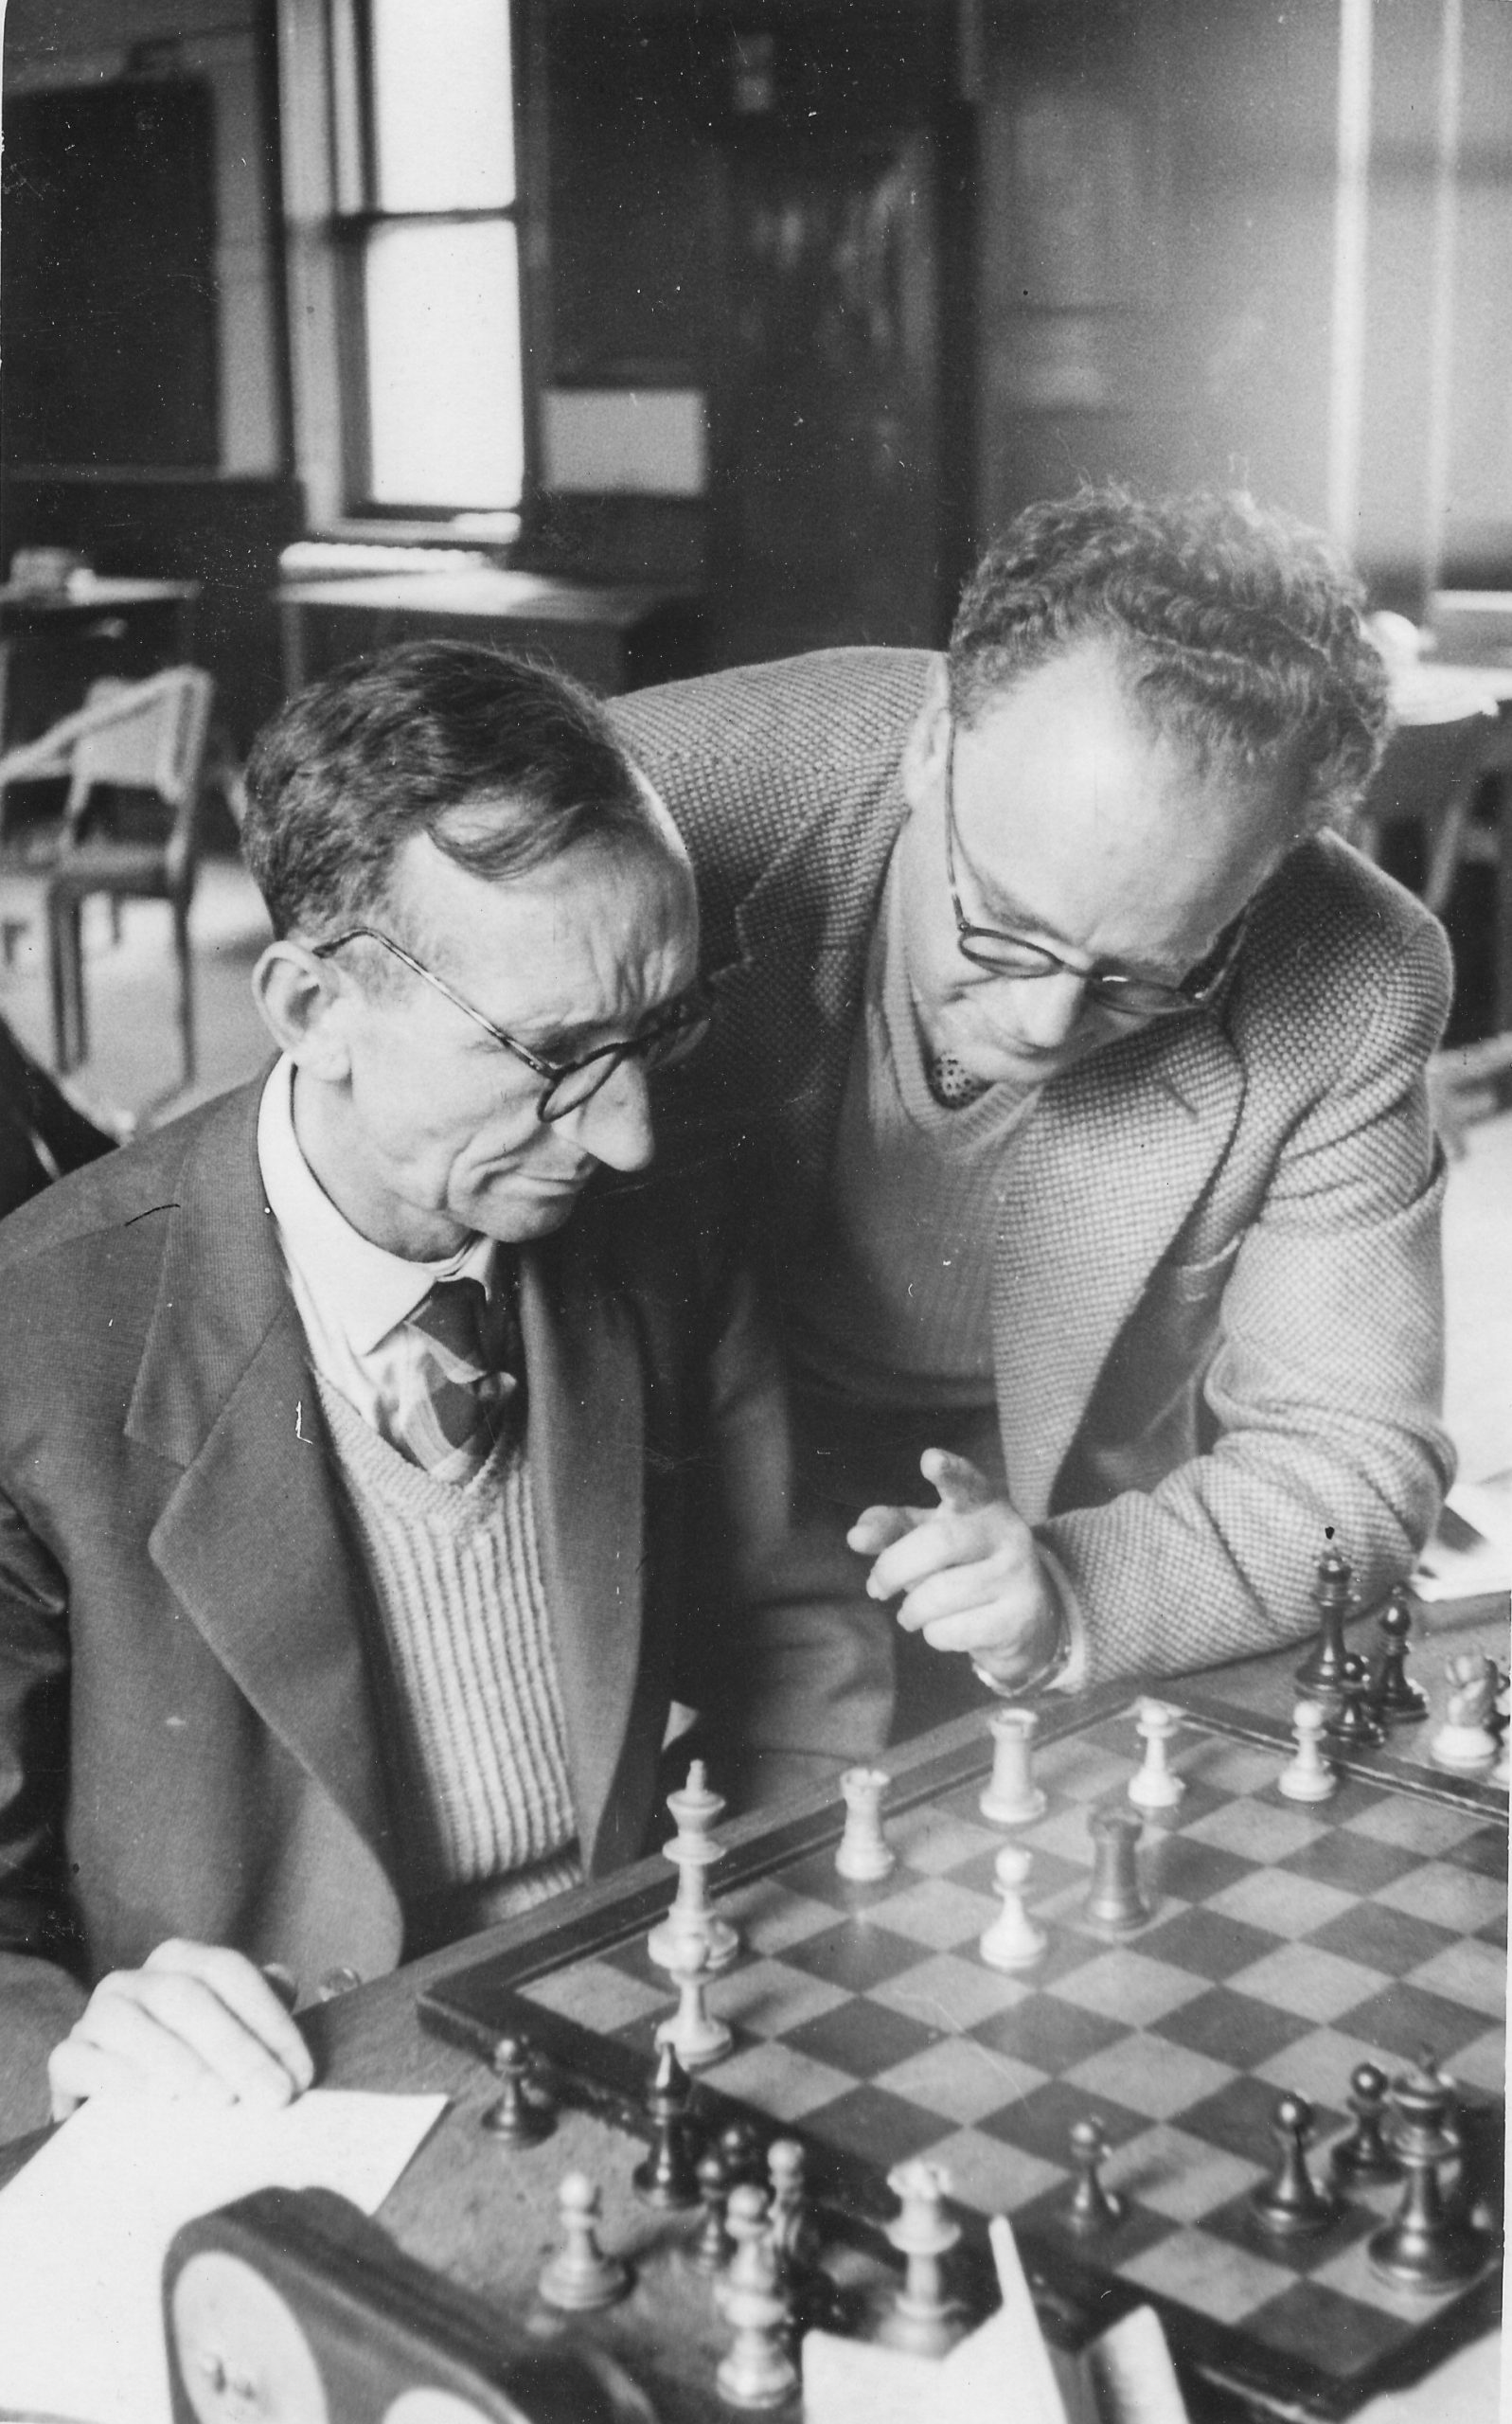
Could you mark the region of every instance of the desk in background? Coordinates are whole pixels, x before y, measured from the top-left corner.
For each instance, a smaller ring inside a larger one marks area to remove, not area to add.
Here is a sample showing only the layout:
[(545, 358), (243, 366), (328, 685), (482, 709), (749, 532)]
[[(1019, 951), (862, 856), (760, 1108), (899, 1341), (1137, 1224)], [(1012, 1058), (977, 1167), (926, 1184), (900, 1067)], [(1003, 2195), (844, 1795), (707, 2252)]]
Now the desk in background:
[(0, 584), (0, 639), (6, 677), (0, 699), (0, 745), (10, 745), (33, 738), (80, 704), (89, 683), (107, 674), (134, 679), (172, 665), (193, 662), (195, 615), (201, 585), (193, 581), (124, 579), (75, 574), (63, 590), (41, 591)]
[(369, 574), (290, 581), (277, 590), (285, 686), (290, 693), (340, 662), (413, 638), (458, 638), (539, 654), (604, 696), (697, 669), (696, 600), (685, 593), (642, 585), (598, 585), (486, 566), (478, 569)]

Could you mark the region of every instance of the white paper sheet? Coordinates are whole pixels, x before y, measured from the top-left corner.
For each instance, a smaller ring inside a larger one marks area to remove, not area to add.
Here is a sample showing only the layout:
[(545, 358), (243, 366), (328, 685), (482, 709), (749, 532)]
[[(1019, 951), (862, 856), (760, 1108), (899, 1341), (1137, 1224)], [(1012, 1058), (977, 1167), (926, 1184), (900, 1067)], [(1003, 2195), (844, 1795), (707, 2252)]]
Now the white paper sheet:
[(442, 2095), (399, 2096), (315, 2090), (273, 2113), (243, 2105), (222, 2110), (145, 2098), (86, 2103), (0, 2195), (0, 2409), (34, 2408), (84, 2424), (169, 2424), (169, 2387), (161, 2321), (161, 2273), (168, 2244), (185, 2221), (259, 2188), (321, 2186), (340, 2192), (370, 2215), (380, 2205), (446, 2106)]

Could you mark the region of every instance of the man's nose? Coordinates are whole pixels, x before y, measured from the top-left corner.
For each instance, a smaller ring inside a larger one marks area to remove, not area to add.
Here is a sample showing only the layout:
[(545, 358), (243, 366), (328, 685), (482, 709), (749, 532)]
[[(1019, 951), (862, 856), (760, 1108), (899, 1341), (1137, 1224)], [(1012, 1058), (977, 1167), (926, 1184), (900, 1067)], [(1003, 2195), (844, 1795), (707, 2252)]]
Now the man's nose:
[(645, 1167), (652, 1158), (654, 1148), (649, 1092), (644, 1069), (637, 1060), (628, 1059), (620, 1062), (597, 1092), (558, 1124), (588, 1152), (611, 1167), (629, 1172)]
[(1050, 975), (1018, 983), (1014, 1007), (1015, 1022), (1024, 1042), (1037, 1049), (1051, 1050), (1066, 1042), (1081, 1015), (1086, 1000), (1086, 979), (1072, 970), (1061, 970)]

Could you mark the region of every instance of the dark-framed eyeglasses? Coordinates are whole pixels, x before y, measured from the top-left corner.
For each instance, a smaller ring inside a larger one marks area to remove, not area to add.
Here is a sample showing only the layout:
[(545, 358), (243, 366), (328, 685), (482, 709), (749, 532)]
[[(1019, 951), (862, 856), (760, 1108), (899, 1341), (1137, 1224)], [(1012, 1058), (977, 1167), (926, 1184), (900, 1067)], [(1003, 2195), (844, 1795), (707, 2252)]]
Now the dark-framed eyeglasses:
[(1068, 971), (1081, 980), (1087, 997), (1118, 1013), (1144, 1018), (1163, 1018), (1205, 1007), (1218, 992), (1236, 958), (1249, 913), (1248, 905), (1222, 932), (1210, 952), (1175, 985), (1130, 975), (1114, 969), (1079, 969), (1026, 936), (971, 923), (965, 915), (957, 882), (953, 769), (955, 729), (952, 722), (947, 757), (945, 825), (947, 871), (959, 951), (969, 963), (994, 973), (1030, 981)]
[(361, 923), (312, 948), (312, 955), (327, 958), (357, 939), (369, 939), (382, 947), (444, 998), (502, 1048), (544, 1081), (535, 1106), (538, 1119), (550, 1125), (588, 1103), (624, 1061), (637, 1060), (648, 1072), (668, 1067), (686, 1059), (704, 1040), (712, 1023), (715, 1005), (713, 991), (701, 980), (639, 1034), (603, 1045), (573, 1061), (553, 1062), (501, 1029), (403, 946), (379, 929)]

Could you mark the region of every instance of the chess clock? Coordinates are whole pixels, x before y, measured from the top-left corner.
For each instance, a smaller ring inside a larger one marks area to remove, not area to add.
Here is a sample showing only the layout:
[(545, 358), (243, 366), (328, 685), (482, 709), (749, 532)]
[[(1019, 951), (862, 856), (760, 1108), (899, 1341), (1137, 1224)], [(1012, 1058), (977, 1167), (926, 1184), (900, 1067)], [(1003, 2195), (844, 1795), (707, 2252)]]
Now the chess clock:
[(649, 2403), (614, 2361), (590, 2344), (567, 2349), (542, 2344), (478, 2296), (458, 2290), (401, 2253), (386, 2234), (346, 2200), (326, 2190), (262, 2190), (184, 2226), (168, 2249), (163, 2291), (173, 2424), (657, 2424)]

